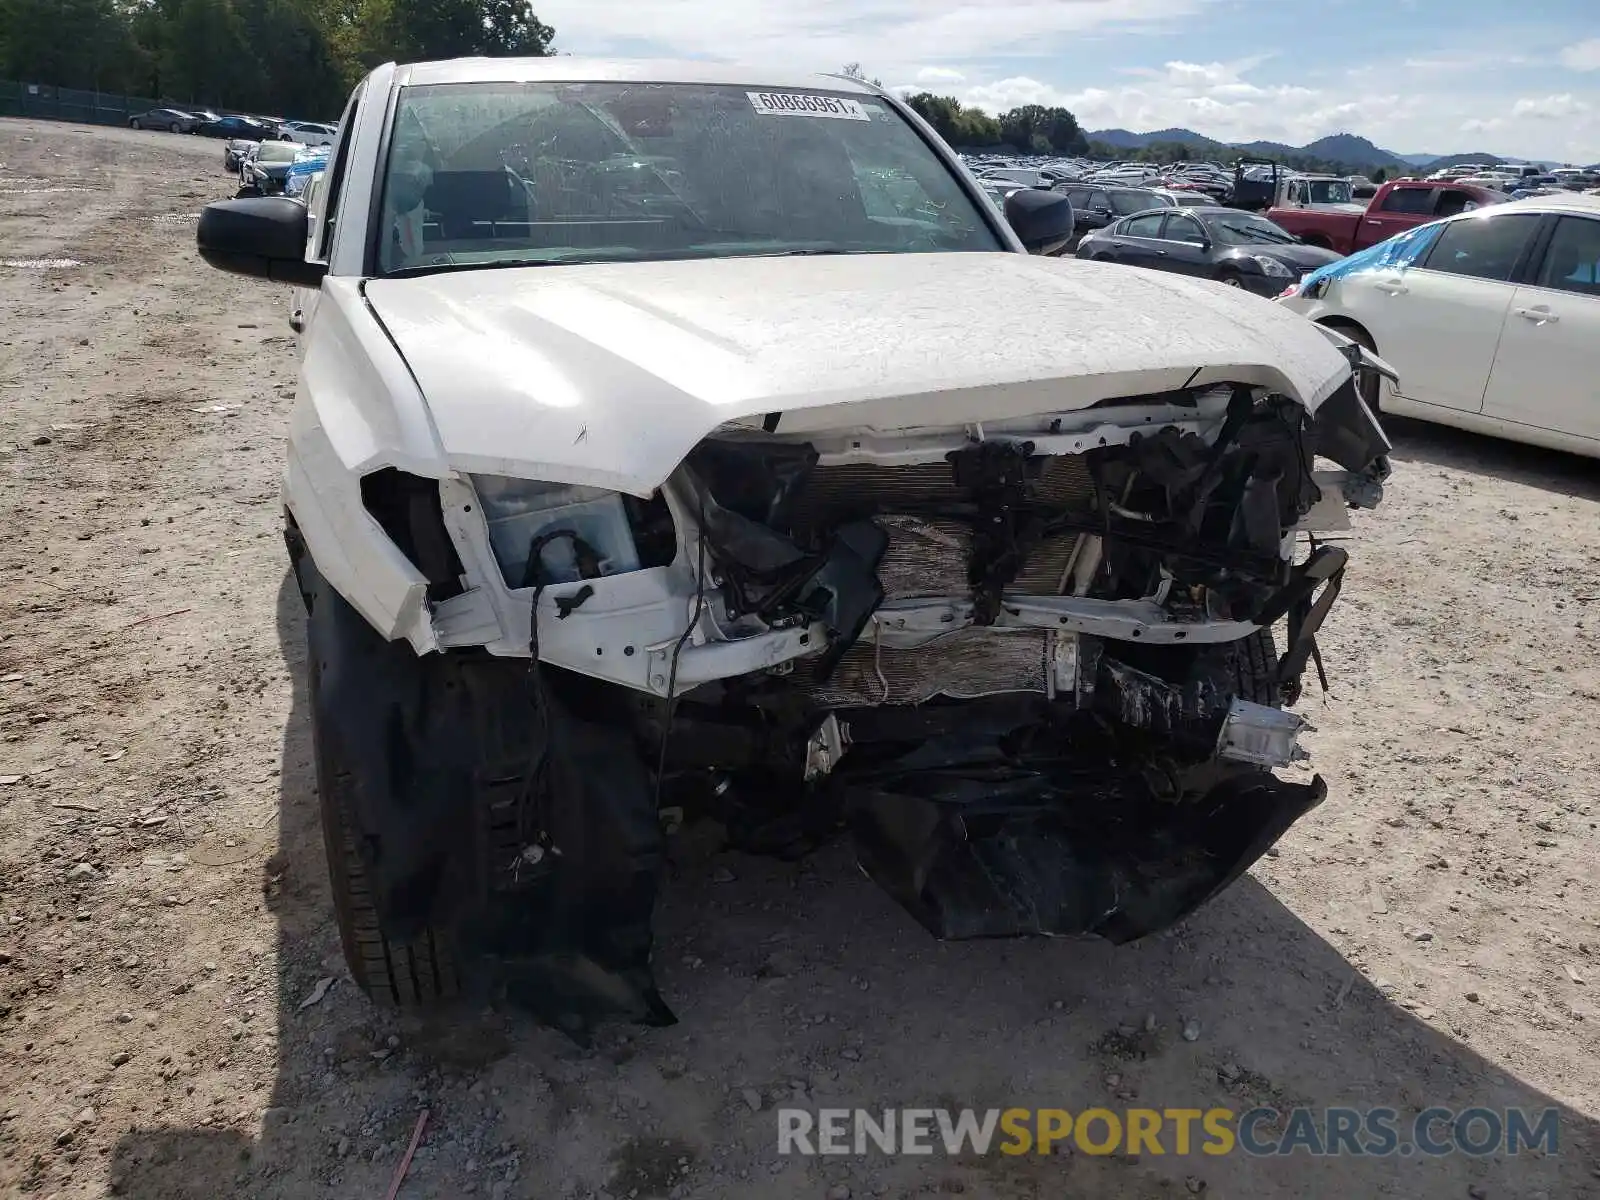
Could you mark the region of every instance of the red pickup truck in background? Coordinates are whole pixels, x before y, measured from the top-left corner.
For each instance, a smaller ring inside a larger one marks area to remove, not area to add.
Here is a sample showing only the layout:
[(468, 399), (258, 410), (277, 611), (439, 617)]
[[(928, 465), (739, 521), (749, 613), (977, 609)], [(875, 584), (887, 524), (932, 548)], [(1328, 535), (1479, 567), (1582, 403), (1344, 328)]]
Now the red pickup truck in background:
[(1352, 213), (1295, 207), (1272, 207), (1265, 215), (1278, 226), (1300, 238), (1304, 243), (1329, 249), (1346, 255), (1377, 243), (1415, 225), (1507, 200), (1506, 194), (1480, 186), (1428, 180), (1400, 180), (1382, 184), (1364, 211)]

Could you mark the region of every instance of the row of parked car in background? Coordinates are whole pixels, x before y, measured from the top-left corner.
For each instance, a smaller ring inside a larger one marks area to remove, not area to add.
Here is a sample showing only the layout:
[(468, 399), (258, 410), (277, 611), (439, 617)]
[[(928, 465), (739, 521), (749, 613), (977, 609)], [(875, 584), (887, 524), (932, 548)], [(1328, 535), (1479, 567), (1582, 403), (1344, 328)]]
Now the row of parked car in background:
[(128, 116), (128, 127), (230, 139), (277, 140), (296, 142), (301, 144), (331, 146), (337, 135), (337, 126), (332, 124), (244, 114), (219, 114), (210, 110), (185, 110), (174, 108), (156, 108)]
[(1211, 162), (1181, 162), (1164, 166), (1129, 162), (1097, 163), (1070, 159), (1036, 160), (978, 158), (967, 159), (994, 203), (1002, 206), (1009, 195), (1022, 188), (1039, 188), (1068, 196), (1074, 211), (1074, 235), (1061, 252), (1211, 277), (1262, 294), (1275, 294), (1281, 280), (1297, 278), (1338, 258), (1376, 244), (1417, 225), (1515, 199), (1578, 193), (1600, 178), (1586, 169), (1561, 168), (1557, 174), (1535, 166), (1494, 168), (1470, 165), (1446, 169), (1423, 179), (1402, 178), (1379, 185), (1362, 177), (1295, 172), (1268, 160), (1240, 160), (1231, 172)]
[(1068, 196), (1074, 212), (1074, 239), (1060, 251), (1098, 262), (1117, 263), (1210, 279), (1277, 301), (1358, 342), (1393, 366), (1395, 379), (1369, 378), (1367, 398), (1373, 410), (1441, 423), (1531, 443), (1600, 457), (1600, 410), (1593, 402), (1593, 382), (1600, 370), (1600, 168), (1462, 165), (1378, 185), (1362, 178), (1296, 173), (1269, 162), (1240, 162), (1230, 174), (1213, 163), (1090, 163), (1079, 160), (974, 160), (967, 160), (996, 204), (1020, 188), (1041, 188)]

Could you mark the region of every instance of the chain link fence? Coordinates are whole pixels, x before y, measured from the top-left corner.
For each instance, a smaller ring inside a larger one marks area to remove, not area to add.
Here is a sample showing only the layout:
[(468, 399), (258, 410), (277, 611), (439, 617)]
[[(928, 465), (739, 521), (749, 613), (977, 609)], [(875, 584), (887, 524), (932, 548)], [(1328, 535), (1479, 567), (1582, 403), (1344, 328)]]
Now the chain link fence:
[(0, 116), (37, 118), (103, 125), (125, 125), (131, 116), (159, 107), (173, 107), (192, 112), (184, 104), (173, 104), (146, 97), (59, 87), (0, 79)]

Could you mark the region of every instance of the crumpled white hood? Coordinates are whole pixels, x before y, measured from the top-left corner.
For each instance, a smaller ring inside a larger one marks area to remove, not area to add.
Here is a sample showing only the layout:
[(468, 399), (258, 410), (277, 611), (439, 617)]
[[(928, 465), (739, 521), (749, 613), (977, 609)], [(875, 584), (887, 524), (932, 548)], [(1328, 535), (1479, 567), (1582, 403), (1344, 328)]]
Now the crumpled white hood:
[(1295, 397), (1312, 410), (1350, 375), (1347, 361), (1313, 325), (1287, 310), (1235, 289), (1133, 268), (998, 252), (758, 258), (472, 270), (366, 283), (367, 298), (422, 388), (445, 453), (456, 469), (590, 484), (648, 495), (699, 441), (725, 422), (780, 413), (781, 432), (929, 428), (1081, 409), (1101, 400), (1229, 380), (1267, 386)]

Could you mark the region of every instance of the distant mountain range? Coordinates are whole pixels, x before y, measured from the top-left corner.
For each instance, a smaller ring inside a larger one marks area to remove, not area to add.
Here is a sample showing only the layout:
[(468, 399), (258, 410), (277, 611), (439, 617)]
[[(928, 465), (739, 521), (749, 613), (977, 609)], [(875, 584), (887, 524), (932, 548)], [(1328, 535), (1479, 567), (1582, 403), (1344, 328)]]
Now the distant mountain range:
[(1299, 147), (1275, 142), (1224, 143), (1185, 128), (1170, 128), (1144, 133), (1135, 133), (1122, 128), (1086, 132), (1090, 142), (1098, 141), (1119, 149), (1136, 150), (1161, 142), (1183, 143), (1201, 154), (1228, 150), (1281, 157), (1299, 156), (1344, 165), (1354, 171), (1366, 172), (1380, 168), (1391, 170), (1436, 169), (1459, 163), (1480, 163), (1491, 165), (1517, 161), (1486, 153), (1459, 154), (1444, 156), (1429, 154), (1400, 154), (1380, 148), (1366, 138), (1346, 133), (1331, 135)]

